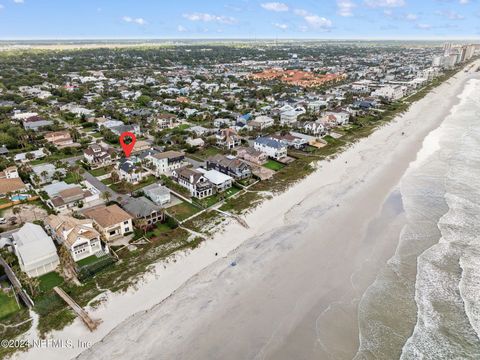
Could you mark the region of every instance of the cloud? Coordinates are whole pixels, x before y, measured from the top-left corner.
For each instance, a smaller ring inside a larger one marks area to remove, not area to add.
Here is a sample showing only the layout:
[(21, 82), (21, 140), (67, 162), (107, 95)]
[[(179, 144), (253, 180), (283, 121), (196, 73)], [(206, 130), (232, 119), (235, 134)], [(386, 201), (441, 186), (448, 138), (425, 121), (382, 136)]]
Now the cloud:
[(181, 25), (178, 25), (177, 27), (177, 31), (180, 32), (187, 32), (188, 30), (187, 28)]
[(0, 4), (0, 10), (4, 9), (4, 5)]
[(205, 13), (190, 13), (188, 14), (183, 14), (183, 17), (188, 20), (192, 21), (211, 22), (216, 22), (224, 24), (232, 24), (236, 23), (236, 19), (232, 17), (226, 16), (221, 16)]
[(433, 27), (429, 24), (421, 23), (417, 23), (419, 24), (416, 24), (416, 28), (423, 30), (429, 30)]
[(459, 0), (459, 4), (463, 4), (461, 5), (467, 4), (471, 1), (468, 0)]
[(451, 20), (463, 20), (465, 17), (463, 15), (459, 14), (454, 11), (448, 10), (437, 10), (435, 13), (436, 15), (444, 17)]
[(23, 4), (24, 2), (24, 0), (13, 0), (14, 3), (19, 4)]
[(348, 17), (353, 16), (353, 10), (356, 6), (356, 4), (349, 0), (337, 0), (337, 6), (338, 10), (337, 12), (340, 16), (344, 17)]
[(332, 25), (332, 21), (326, 18), (318, 16), (319, 15), (308, 15), (304, 17), (305, 21), (311, 26), (315, 28), (330, 28)]
[(288, 29), (288, 25), (287, 24), (279, 23), (273, 23), (273, 25), (277, 28), (282, 30), (286, 30)]
[(374, 8), (381, 7), (392, 8), (397, 7), (401, 7), (405, 6), (405, 0), (364, 0), (365, 4), (369, 7)]
[(125, 22), (130, 23), (134, 23), (142, 26), (147, 24), (147, 21), (143, 18), (133, 18), (129, 16), (125, 16), (121, 19)]
[(278, 2), (270, 2), (266, 3), (262, 3), (261, 6), (263, 8), (266, 10), (270, 11), (279, 12), (285, 12), (289, 10), (289, 8), (287, 4)]
[(318, 15), (310, 13), (303, 9), (295, 9), (294, 12), (296, 15), (302, 17), (307, 24), (312, 28), (317, 29), (327, 29), (332, 27), (332, 21), (324, 17), (322, 17)]
[(416, 21), (418, 19), (418, 15), (411, 13), (409, 13), (404, 16), (404, 18), (405, 20), (410, 21)]

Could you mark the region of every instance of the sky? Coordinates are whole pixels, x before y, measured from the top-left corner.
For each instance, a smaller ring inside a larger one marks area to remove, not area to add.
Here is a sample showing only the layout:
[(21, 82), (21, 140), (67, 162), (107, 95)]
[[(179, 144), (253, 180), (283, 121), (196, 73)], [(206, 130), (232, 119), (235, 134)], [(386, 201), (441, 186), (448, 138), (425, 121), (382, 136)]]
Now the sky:
[(199, 38), (288, 39), (300, 38), (311, 39), (480, 39), (480, 0), (301, 0), (283, 1), (251, 0), (35, 0), (0, 0), (0, 39), (134, 39), (138, 38), (169, 39)]

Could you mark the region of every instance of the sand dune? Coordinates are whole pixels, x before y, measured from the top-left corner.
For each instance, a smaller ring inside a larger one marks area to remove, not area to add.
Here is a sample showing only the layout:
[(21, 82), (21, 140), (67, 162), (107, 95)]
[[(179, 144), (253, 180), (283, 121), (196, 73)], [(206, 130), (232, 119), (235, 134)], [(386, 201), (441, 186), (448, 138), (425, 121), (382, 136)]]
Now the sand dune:
[(412, 106), (407, 113), (353, 146), (333, 160), (319, 163), (317, 171), (285, 193), (266, 202), (246, 217), (251, 229), (245, 229), (234, 223), (230, 224), (225, 231), (189, 254), (178, 256), (176, 263), (158, 264), (156, 269), (137, 290), (122, 294), (109, 295), (106, 304), (91, 312), (93, 317), (103, 318), (103, 323), (95, 333), (88, 333), (78, 321), (61, 332), (52, 333), (53, 338), (80, 339), (97, 344), (82, 353), (82, 349), (34, 349), (18, 356), (28, 359), (48, 358), (63, 359), (80, 355), (79, 359), (95, 359), (107, 357), (111, 359), (275, 359), (350, 358), (355, 354), (358, 344), (358, 327), (356, 321), (356, 306), (359, 298), (375, 278), (376, 272), (394, 252), (402, 219), (395, 207), (395, 189), (410, 162), (414, 160), (426, 135), (440, 124), (454, 103), (466, 80), (474, 75), (461, 73)]

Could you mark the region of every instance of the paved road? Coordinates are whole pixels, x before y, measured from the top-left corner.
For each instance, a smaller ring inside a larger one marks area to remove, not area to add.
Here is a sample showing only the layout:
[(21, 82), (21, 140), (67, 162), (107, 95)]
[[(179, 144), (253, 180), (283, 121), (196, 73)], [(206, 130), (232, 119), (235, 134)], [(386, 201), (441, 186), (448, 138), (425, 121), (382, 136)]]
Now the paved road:
[(201, 162), (191, 158), (187, 156), (185, 156), (185, 161), (191, 164), (194, 168), (198, 168), (204, 166), (206, 162)]
[(96, 188), (103, 193), (108, 191), (111, 195), (111, 200), (113, 200), (118, 201), (120, 197), (121, 200), (118, 202), (122, 202), (129, 199), (129, 196), (127, 195), (120, 194), (116, 192), (103, 183), (91, 174), (86, 171), (82, 173), (82, 177), (86, 180)]
[(61, 159), (60, 161), (64, 163), (68, 163), (70, 165), (74, 165), (77, 161), (82, 159), (83, 157), (83, 155), (79, 155), (81, 156), (77, 156), (68, 158)]

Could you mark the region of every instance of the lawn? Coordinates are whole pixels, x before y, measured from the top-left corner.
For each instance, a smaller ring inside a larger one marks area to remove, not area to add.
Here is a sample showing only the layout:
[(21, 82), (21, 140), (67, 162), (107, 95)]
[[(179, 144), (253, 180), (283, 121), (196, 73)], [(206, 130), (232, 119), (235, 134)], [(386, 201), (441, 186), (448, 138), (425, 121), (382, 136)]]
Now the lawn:
[(226, 198), (230, 197), (234, 195), (240, 191), (241, 191), (241, 189), (235, 186), (233, 186), (229, 189), (227, 190), (222, 194), (224, 194)]
[(112, 184), (112, 179), (110, 178), (105, 179), (101, 180), (102, 183), (106, 185), (107, 185), (107, 186)]
[(241, 189), (237, 187), (233, 186), (231, 188), (221, 193), (213, 195), (203, 199), (193, 199), (195, 203), (196, 203), (203, 207), (204, 208), (208, 208), (214, 205), (220, 201), (224, 199), (228, 198), (239, 192)]
[(7, 294), (0, 290), (0, 319), (1, 319), (14, 313), (20, 309), (17, 303), (12, 291)]
[(269, 169), (276, 171), (278, 171), (285, 167), (286, 166), (274, 160), (271, 160), (271, 159), (267, 161), (263, 166)]
[(107, 173), (111, 172), (112, 168), (111, 166), (108, 166), (104, 167), (96, 169), (90, 171), (90, 174), (96, 177), (102, 176), (107, 174)]
[(191, 204), (186, 202), (183, 202), (179, 204), (169, 208), (168, 213), (174, 217), (179, 221), (182, 221), (186, 219), (200, 211), (200, 209)]
[[(131, 191), (132, 189), (132, 192), (136, 191), (144, 187), (152, 184), (156, 182), (157, 180), (155, 176), (149, 176), (143, 180), (139, 183), (132, 186)], [(128, 192), (123, 188), (122, 189), (122, 184), (121, 182), (111, 185), (111, 189), (119, 193), (124, 194)]]
[(38, 278), (40, 285), (39, 284), (40, 289), (42, 292), (46, 292), (52, 289), (56, 286), (63, 284), (64, 280), (57, 272), (50, 272), (50, 273), (43, 275)]
[(191, 127), (189, 124), (183, 124), (178, 126), (177, 125), (176, 129), (183, 130), (185, 130)]
[(97, 256), (93, 255), (90, 256), (85, 258), (81, 260), (77, 261), (77, 265), (80, 267), (87, 265), (89, 265), (98, 261), (99, 258)]
[(201, 206), (201, 207), (206, 208), (207, 208), (215, 204), (220, 201), (220, 197), (216, 194), (202, 199), (193, 199), (193, 201)]
[[(146, 233), (146, 237), (150, 239), (155, 238), (157, 238), (163, 234), (167, 233), (173, 229), (166, 223), (157, 223), (155, 227), (156, 228), (154, 228)], [(143, 236), (143, 231), (141, 231), (141, 236)]]
[(74, 173), (72, 172), (68, 172), (66, 178), (65, 176), (64, 181), (68, 184), (78, 184), (82, 180), (82, 176)]
[(221, 154), (223, 153), (221, 149), (214, 147), (211, 146), (204, 149), (202, 149), (192, 154), (193, 155), (199, 158), (206, 159), (217, 154)]

